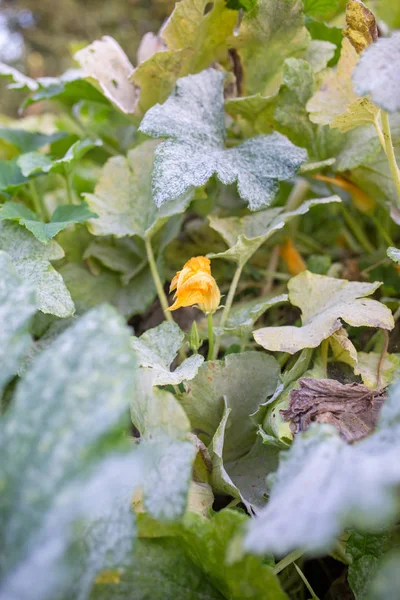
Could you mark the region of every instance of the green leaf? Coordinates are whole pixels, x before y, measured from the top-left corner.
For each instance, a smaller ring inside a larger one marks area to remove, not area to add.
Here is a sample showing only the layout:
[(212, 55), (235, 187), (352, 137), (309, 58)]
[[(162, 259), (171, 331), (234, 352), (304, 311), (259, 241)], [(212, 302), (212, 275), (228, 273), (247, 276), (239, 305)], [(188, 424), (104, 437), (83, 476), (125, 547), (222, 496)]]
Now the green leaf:
[(138, 598), (150, 598), (154, 600), (223, 600), (223, 596), (211, 583), (204, 572), (190, 560), (182, 544), (173, 537), (150, 539), (139, 539), (135, 547), (135, 551), (131, 558), (131, 564), (120, 574), (116, 572), (117, 582), (96, 583), (91, 596), (92, 600), (108, 600), (112, 597), (121, 599)]
[(251, 331), (256, 321), (270, 308), (284, 302), (288, 301), (288, 294), (280, 294), (282, 295), (264, 299), (257, 298), (239, 303), (233, 306), (230, 312), (224, 327), (225, 332), (242, 338), (248, 335)]
[(270, 133), (274, 128), (274, 116), (277, 100), (277, 95), (263, 97), (260, 93), (250, 96), (234, 98), (229, 98), (225, 103), (225, 109), (228, 114), (234, 118), (239, 119), (240, 123), (245, 122), (251, 134)]
[[(138, 478), (143, 469), (135, 451), (122, 455), (111, 454), (105, 459), (101, 443), (117, 428), (122, 427), (127, 407), (126, 400), (135, 385), (137, 374), (135, 359), (130, 349), (128, 329), (112, 309), (103, 307), (84, 317), (58, 337), (56, 341), (35, 360), (17, 387), (16, 394), (2, 421), (0, 443), (3, 459), (1, 466), (2, 494), (0, 504), (2, 526), (0, 535), (3, 550), (1, 598), (25, 600), (34, 597), (39, 600), (57, 597), (77, 578), (81, 578), (80, 597), (84, 597), (97, 568), (105, 568), (116, 557), (120, 562), (132, 543), (133, 520), (126, 494), (126, 487), (133, 489), (139, 483)], [(90, 564), (84, 566), (67, 560), (66, 553), (71, 543), (80, 545), (82, 531), (73, 522), (77, 519), (93, 521), (85, 535), (86, 553), (90, 547)], [(99, 532), (99, 517), (112, 518), (114, 528), (105, 527), (97, 540), (98, 546), (90, 545), (90, 538)], [(120, 498), (121, 486), (125, 486), (124, 499)], [(110, 557), (103, 554), (103, 548), (110, 550)], [(129, 471), (129, 485), (123, 483)], [(36, 403), (32, 411), (32, 397)]]
[(190, 423), (182, 407), (171, 393), (154, 387), (153, 373), (146, 369), (141, 369), (136, 394), (131, 403), (131, 414), (133, 423), (138, 429), (143, 440), (141, 447), (151, 449), (151, 455), (143, 488), (145, 509), (156, 518), (168, 521), (174, 520), (181, 516), (186, 510), (188, 492), (191, 479), (192, 467), (196, 452), (194, 444), (187, 439), (190, 429)]
[(102, 142), (99, 140), (93, 141), (89, 139), (76, 142), (71, 146), (63, 157), (59, 159), (53, 160), (47, 155), (42, 154), (39, 152), (29, 152), (18, 157), (17, 163), (25, 177), (51, 172), (62, 173), (66, 171), (70, 171), (75, 163), (81, 159), (85, 154), (95, 147), (101, 146)]
[(24, 228), (14, 223), (4, 221), (0, 223), (0, 249), (7, 251), (10, 255), (18, 275), (27, 283), (33, 286), (36, 292), (36, 297), (39, 310), (63, 318), (70, 316), (74, 313), (74, 304), (61, 276), (52, 266), (50, 261), (62, 259), (65, 253), (56, 242), (52, 241), (45, 246), (41, 243), (29, 232)]
[(79, 64), (86, 76), (97, 83), (105, 97), (109, 100), (120, 110), (124, 113), (133, 113), (137, 104), (138, 91), (134, 85), (128, 80), (134, 68), (125, 53), (116, 41), (111, 36), (103, 36), (101, 40), (97, 40), (75, 53), (74, 58)]
[[(284, 61), (290, 57), (300, 57), (307, 48), (309, 41), (309, 35), (304, 25), (304, 16), (301, 4), (294, 0), (259, 0), (256, 10), (250, 12), (245, 15), (238, 34), (234, 39), (233, 43), (239, 49), (243, 62), (246, 75), (246, 94), (251, 95), (259, 93), (266, 95), (273, 94), (279, 88)], [(264, 59), (268, 55), (268, 60)]]
[[(338, 536), (345, 528), (354, 527), (360, 532), (375, 532), (395, 521), (397, 517), (397, 499), (396, 492), (400, 483), (400, 472), (396, 457), (399, 451), (400, 390), (397, 385), (383, 405), (376, 430), (367, 438), (351, 445), (346, 444), (335, 430), (329, 426), (312, 424), (306, 433), (297, 435), (291, 448), (285, 455), (276, 474), (268, 505), (250, 525), (244, 544), (246, 550), (258, 553), (271, 552), (283, 555), (296, 548), (303, 548), (309, 554), (323, 554), (332, 549)], [(297, 517), (288, 524), (287, 516), (294, 513)]]
[(209, 255), (210, 258), (222, 258), (233, 261), (240, 265), (244, 265), (262, 244), (277, 231), (283, 228), (285, 224), (297, 216), (307, 213), (313, 206), (341, 201), (338, 196), (332, 196), (328, 198), (316, 199), (304, 202), (297, 210), (289, 212), (284, 212), (284, 208), (280, 207), (262, 210), (254, 214), (247, 215), (243, 217), (232, 217), (222, 218), (211, 216), (209, 218), (211, 228), (218, 231), (230, 248), (224, 252)]
[(393, 328), (394, 323), (391, 311), (383, 304), (365, 297), (373, 294), (381, 283), (370, 283), (350, 282), (304, 271), (289, 281), (289, 298), (292, 304), (300, 308), (302, 312), (302, 326), (265, 327), (254, 332), (255, 341), (270, 351), (282, 351), (293, 354), (304, 348), (314, 348), (342, 327), (341, 319), (353, 327), (367, 326), (376, 327), (389, 330)]
[(223, 104), (223, 85), (224, 75), (218, 71), (210, 69), (196, 75), (183, 78), (178, 82), (176, 90), (163, 105), (157, 105), (148, 111), (143, 120), (139, 130), (154, 137), (168, 137), (156, 148), (153, 176), (153, 196), (158, 207), (166, 201), (181, 196), (193, 187), (204, 185), (215, 172), (223, 184), (237, 183), (239, 195), (248, 201), (251, 209), (255, 210), (272, 201), (278, 189), (279, 182), (294, 176), (301, 164), (306, 158), (306, 152), (294, 146), (284, 137), (276, 132), (268, 136), (257, 136), (234, 148), (228, 149), (224, 148), (225, 135)]
[(193, 196), (190, 192), (165, 204), (158, 209), (152, 200), (151, 179), (155, 150), (159, 142), (150, 140), (143, 143), (129, 152), (127, 158), (120, 156), (110, 158), (103, 168), (102, 174), (93, 194), (84, 194), (90, 208), (99, 215), (98, 219), (90, 224), (89, 229), (94, 235), (114, 235), (120, 237), (127, 235), (137, 235), (143, 239), (148, 235), (154, 234), (166, 221), (172, 215), (183, 212)]
[(377, 573), (379, 564), (383, 556), (389, 548), (390, 542), (390, 535), (387, 533), (375, 534), (361, 534), (353, 530), (346, 544), (346, 553), (351, 557), (352, 561), (348, 569), (348, 582), (357, 600), (367, 599), (370, 586)]
[(387, 250), (387, 255), (390, 259), (398, 264), (400, 264), (400, 250), (394, 247), (389, 247)]
[(69, 70), (58, 78), (48, 77), (37, 80), (39, 85), (36, 91), (24, 101), (23, 106), (24, 109), (37, 102), (53, 100), (71, 107), (79, 102), (85, 101), (94, 102), (98, 104), (108, 105), (108, 101), (92, 84), (82, 78), (82, 71), (74, 70)]
[(305, 0), (304, 5), (304, 11), (307, 16), (312, 17), (318, 19), (324, 19), (328, 20), (335, 12), (338, 6), (338, 0)]
[(13, 89), (35, 91), (38, 87), (39, 84), (33, 79), (25, 75), (16, 69), (4, 63), (0, 63), (0, 77), (6, 79), (10, 82), (9, 89)]
[(54, 142), (64, 138), (67, 134), (63, 132), (56, 132), (52, 134), (47, 134), (29, 131), (22, 129), (0, 128), (0, 139), (7, 141), (18, 148), (23, 153), (34, 151), (43, 146)]
[(154, 377), (154, 385), (178, 385), (184, 381), (190, 380), (194, 378), (204, 360), (203, 356), (197, 354), (190, 357), (183, 361), (175, 371), (171, 372), (170, 367), (176, 357), (178, 351), (184, 341), (185, 335), (176, 323), (165, 322), (157, 327), (146, 331), (140, 338), (132, 337), (132, 346), (136, 353), (140, 366), (150, 369)]
[(257, 0), (226, 0), (226, 4), (228, 8), (236, 10), (244, 9), (246, 12), (255, 8), (257, 4)]
[(399, 567), (400, 561), (400, 551), (392, 551), (387, 557), (381, 566), (373, 582), (369, 591), (368, 600), (396, 600), (396, 595), (400, 585)]
[(17, 158), (8, 161), (6, 160), (0, 160), (0, 192), (12, 192), (20, 187), (25, 184), (28, 180), (22, 173), (20, 168), (17, 162)]
[[(186, 393), (178, 395), (180, 402), (189, 417), (192, 429), (200, 432), (199, 436), (206, 445), (210, 445), (211, 454), (214, 459), (215, 472), (213, 476), (213, 482), (216, 488), (223, 492), (242, 498), (246, 504), (255, 506), (264, 504), (265, 478), (273, 460), (274, 469), (276, 465), (275, 456), (268, 462), (266, 457), (252, 451), (257, 438), (257, 427), (250, 417), (276, 388), (279, 374), (279, 366), (273, 357), (253, 352), (229, 355), (222, 361), (208, 361), (201, 366), (197, 375), (191, 382)], [(247, 461), (250, 467), (243, 471), (242, 464)], [(230, 479), (229, 492), (225, 484)]]
[(396, 75), (396, 65), (400, 59), (400, 33), (393, 33), (391, 37), (387, 38), (380, 38), (363, 52), (357, 65), (354, 70), (353, 76), (354, 88), (357, 94), (361, 96), (369, 95), (374, 103), (388, 112), (396, 112), (400, 110), (400, 89), (398, 77)]
[(0, 250), (0, 270), (1, 274), (0, 289), (0, 393), (8, 382), (17, 372), (21, 362), (32, 344), (32, 340), (29, 331), (30, 322), (36, 310), (36, 301), (34, 289), (17, 275), (9, 255)]
[(96, 218), (96, 214), (90, 211), (85, 203), (76, 206), (72, 205), (66, 205), (58, 206), (51, 217), (49, 223), (45, 223), (39, 220), (36, 214), (24, 205), (13, 202), (5, 202), (0, 210), (0, 221), (9, 220), (17, 222), (33, 233), (36, 238), (41, 242), (46, 244), (61, 231), (71, 224), (76, 223), (82, 223), (91, 218)]
[(175, 7), (171, 15), (159, 33), (159, 40), (165, 44), (165, 50), (156, 52), (146, 60), (137, 66), (131, 77), (132, 82), (140, 89), (138, 112), (143, 114), (156, 103), (163, 103), (172, 91), (178, 78), (192, 73), (196, 73), (208, 67), (215, 61), (226, 63), (228, 59), (228, 49), (230, 45), (230, 39), (237, 22), (237, 13), (227, 8), (224, 0), (216, 0), (211, 3), (207, 0), (181, 0)]

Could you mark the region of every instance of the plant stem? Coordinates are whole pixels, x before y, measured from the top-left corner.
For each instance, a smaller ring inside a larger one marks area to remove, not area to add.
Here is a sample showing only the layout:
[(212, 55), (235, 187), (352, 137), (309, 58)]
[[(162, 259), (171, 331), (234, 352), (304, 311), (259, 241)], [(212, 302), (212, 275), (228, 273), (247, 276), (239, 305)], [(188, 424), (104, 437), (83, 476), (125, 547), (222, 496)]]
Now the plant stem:
[(154, 255), (151, 244), (150, 237), (146, 235), (145, 240), (145, 244), (146, 252), (149, 264), (153, 279), (157, 292), (160, 303), (164, 314), (165, 319), (171, 322), (174, 322), (171, 314), (168, 310), (169, 306), (158, 271)]
[(310, 186), (307, 180), (303, 179), (298, 179), (292, 189), (288, 197), (285, 207), (285, 212), (295, 211), (303, 202), (308, 191)]
[(295, 564), (297, 563), (293, 563), (296, 570), (305, 585), (310, 593), (311, 593), (311, 600), (318, 600), (318, 598), (312, 588), (307, 579), (300, 568)]
[(357, 221), (354, 218), (344, 205), (342, 203), (342, 210), (345, 221), (357, 240), (360, 244), (366, 253), (370, 254), (374, 253), (375, 250)]
[(209, 313), (207, 317), (208, 323), (208, 341), (209, 345), (208, 352), (207, 360), (211, 360), (213, 359), (214, 347), (214, 338), (213, 321), (213, 317), (212, 313)]
[(397, 207), (400, 208), (400, 174), (397, 163), (394, 149), (390, 126), (389, 115), (383, 110), (381, 116), (382, 121), (382, 125), (385, 142), (386, 152), (393, 181), (395, 185), (397, 193)]
[(72, 187), (71, 184), (70, 175), (67, 170), (66, 168), (64, 174), (65, 179), (66, 187), (68, 202), (69, 204), (73, 205), (75, 204), (74, 200)]
[(279, 574), (282, 571), (288, 566), (298, 559), (304, 554), (304, 550), (294, 550), (276, 564), (273, 570), (275, 575)]
[[(236, 290), (242, 271), (244, 265), (239, 264), (236, 270), (230, 286), (226, 302), (219, 325), (222, 332), (225, 324), (228, 318), (230, 310), (231, 309)], [(221, 335), (216, 337), (214, 349), (212, 358), (215, 359), (217, 358), (220, 346), (221, 339)]]
[(38, 193), (34, 181), (30, 179), (29, 184), (29, 189), (36, 213), (45, 221), (48, 221), (48, 214), (47, 209), (43, 201), (42, 197)]
[(379, 114), (377, 119), (375, 119), (374, 124), (378, 137), (383, 149), (385, 152), (386, 154), (386, 146), (385, 137), (383, 132), (380, 126), (378, 118), (379, 118)]
[(326, 339), (322, 341), (320, 348), (320, 355), (323, 366), (324, 367), (325, 377), (327, 377), (327, 367), (328, 359), (329, 345), (329, 341), (330, 340)]

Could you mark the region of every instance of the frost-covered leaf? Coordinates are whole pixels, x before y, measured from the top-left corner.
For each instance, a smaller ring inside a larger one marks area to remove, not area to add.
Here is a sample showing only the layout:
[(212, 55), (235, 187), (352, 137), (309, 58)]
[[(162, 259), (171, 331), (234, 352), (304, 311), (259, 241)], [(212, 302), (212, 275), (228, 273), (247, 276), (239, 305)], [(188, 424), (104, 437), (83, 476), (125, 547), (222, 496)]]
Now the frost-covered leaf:
[(194, 445), (188, 438), (190, 427), (189, 419), (175, 397), (169, 392), (161, 390), (154, 386), (153, 374), (150, 370), (141, 368), (137, 388), (137, 392), (131, 403), (131, 414), (133, 423), (138, 429), (143, 440), (141, 447), (150, 450), (150, 458), (147, 465), (148, 469), (143, 488), (145, 509), (154, 517), (164, 520), (173, 520), (181, 516), (186, 509), (188, 492), (196, 449)]
[(243, 265), (270, 236), (277, 231), (283, 228), (285, 224), (297, 216), (307, 213), (313, 206), (335, 202), (342, 202), (338, 196), (332, 196), (327, 198), (317, 199), (304, 202), (296, 211), (284, 212), (284, 208), (280, 207), (263, 210), (253, 214), (242, 217), (232, 217), (222, 218), (211, 216), (209, 217), (210, 225), (214, 230), (218, 231), (230, 248), (224, 252), (208, 255), (212, 258), (222, 258), (236, 262)]
[(78, 205), (64, 205), (58, 206), (52, 215), (49, 222), (45, 223), (41, 221), (34, 212), (22, 204), (13, 202), (7, 202), (0, 208), (0, 221), (9, 220), (17, 222), (33, 233), (33, 234), (41, 243), (47, 243), (56, 235), (70, 224), (77, 223), (82, 223), (91, 218), (95, 218), (96, 214), (90, 211), (85, 203)]
[(257, 427), (250, 417), (275, 390), (279, 374), (279, 366), (273, 357), (253, 352), (247, 352), (240, 354), (228, 355), (224, 361), (208, 361), (201, 366), (197, 375), (187, 386), (187, 392), (179, 395), (179, 399), (189, 418), (192, 427), (206, 445), (210, 445), (210, 450), (214, 463), (213, 484), (217, 490), (241, 498), (249, 506), (260, 506), (264, 503), (265, 478), (269, 470), (275, 468), (276, 452), (260, 452), (258, 447), (254, 450), (257, 438)]
[(181, 196), (192, 188), (204, 185), (215, 173), (223, 184), (237, 184), (239, 194), (248, 202), (251, 209), (255, 210), (271, 202), (279, 188), (279, 182), (294, 176), (307, 155), (305, 150), (296, 147), (286, 138), (278, 133), (252, 138), (240, 145), (230, 149), (224, 148), (225, 134), (223, 103), (223, 85), (224, 74), (211, 68), (199, 74), (180, 79), (174, 92), (164, 104), (155, 106), (147, 112), (140, 127), (141, 131), (154, 137), (169, 137), (156, 148), (153, 176), (153, 196), (158, 207), (166, 201)]
[(390, 553), (382, 563), (369, 589), (368, 600), (397, 600), (396, 597), (397, 591), (400, 587), (400, 572), (399, 568), (400, 560), (400, 552), (397, 550)]
[(256, 321), (270, 308), (284, 302), (288, 301), (288, 297), (286, 293), (281, 295), (264, 299), (258, 298), (239, 303), (233, 306), (230, 312), (227, 320), (224, 326), (224, 332), (241, 337), (248, 335), (251, 331)]
[(117, 42), (111, 36), (104, 36), (100, 40), (96, 40), (88, 46), (75, 53), (74, 58), (79, 64), (86, 76), (93, 79), (98, 84), (104, 95), (124, 113), (133, 113), (135, 109), (138, 97), (138, 91), (134, 85), (128, 80), (134, 69), (127, 56)]
[[(1, 467), (2, 491), (0, 506), (2, 526), (0, 535), (4, 556), (1, 566), (0, 598), (10, 600), (46, 599), (57, 597), (79, 578), (81, 585), (76, 598), (85, 598), (97, 568), (106, 568), (116, 557), (120, 561), (132, 545), (133, 523), (129, 498), (143, 469), (136, 454), (112, 455), (104, 459), (101, 443), (123, 426), (129, 394), (136, 384), (137, 368), (129, 343), (129, 330), (111, 308), (103, 307), (85, 316), (61, 335), (51, 346), (38, 356), (18, 385), (15, 396), (3, 419), (0, 437), (0, 443), (3, 459)], [(71, 545), (83, 546), (81, 560), (67, 562), (66, 552)], [(110, 519), (113, 528), (104, 527), (96, 540), (98, 547), (91, 545), (91, 537), (99, 533), (99, 517)], [(92, 526), (82, 536), (82, 524), (92, 519)], [(78, 517), (81, 521), (81, 528), (72, 527)], [(121, 512), (108, 512), (117, 506)], [(106, 547), (110, 555), (102, 554)]]
[[(257, 553), (270, 552), (284, 554), (296, 548), (303, 548), (310, 554), (324, 553), (332, 548), (338, 535), (346, 528), (353, 527), (362, 532), (375, 532), (395, 521), (397, 513), (397, 492), (400, 482), (400, 468), (396, 458), (399, 451), (400, 389), (397, 385), (383, 405), (376, 431), (366, 439), (352, 445), (346, 444), (332, 427), (313, 424), (307, 432), (296, 437), (290, 450), (284, 455), (275, 478), (268, 505), (250, 525), (245, 541), (245, 549)], [(292, 513), (297, 518), (287, 520)]]
[(38, 307), (42, 312), (64, 318), (72, 315), (75, 309), (74, 304), (61, 276), (52, 266), (50, 261), (63, 258), (64, 252), (56, 242), (52, 241), (46, 245), (41, 243), (28, 231), (23, 227), (12, 222), (2, 221), (0, 225), (0, 249), (7, 251), (10, 255), (18, 275), (26, 282), (32, 285), (36, 292)]
[(346, 37), (342, 43), (342, 49), (337, 70), (327, 75), (320, 90), (314, 94), (307, 104), (307, 109), (310, 114), (310, 120), (314, 123), (328, 125), (333, 128), (337, 127), (340, 131), (345, 132), (357, 127), (375, 123), (379, 116), (379, 109), (367, 97), (359, 97), (366, 95), (356, 90), (359, 95), (353, 90), (352, 74), (359, 60), (358, 53)]
[(313, 39), (310, 43), (304, 55), (304, 59), (312, 66), (314, 73), (318, 74), (326, 68), (328, 64), (334, 57), (336, 50), (336, 45), (328, 41)]
[(101, 146), (102, 142), (99, 140), (94, 141), (90, 139), (76, 142), (71, 146), (63, 157), (55, 160), (48, 156), (39, 152), (29, 152), (18, 157), (17, 163), (25, 177), (51, 172), (62, 173), (66, 171), (71, 170), (75, 163), (84, 157), (84, 155), (96, 146)]
[(16, 69), (4, 63), (0, 63), (0, 77), (6, 79), (10, 82), (9, 85), (9, 89), (13, 89), (35, 91), (38, 87), (39, 84), (33, 79), (25, 75)]
[(154, 384), (159, 385), (177, 385), (183, 382), (194, 378), (204, 359), (202, 355), (194, 355), (183, 361), (175, 371), (171, 372), (170, 367), (176, 357), (178, 351), (184, 340), (184, 334), (176, 323), (165, 322), (157, 327), (146, 331), (140, 338), (132, 337), (132, 346), (136, 353), (139, 364), (143, 367), (150, 369), (154, 377)]
[(371, 164), (370, 168), (374, 169), (373, 165), (374, 161), (378, 156), (382, 148), (380, 141), (376, 133), (376, 128), (372, 125), (366, 125), (347, 132), (344, 137), (344, 141), (336, 157), (336, 161), (334, 166), (334, 170), (340, 172), (347, 171), (351, 171), (362, 165), (368, 169)]
[(371, 283), (351, 282), (315, 274), (305, 271), (290, 280), (288, 285), (290, 302), (302, 310), (302, 326), (265, 327), (254, 332), (255, 341), (270, 351), (282, 351), (293, 354), (304, 348), (314, 348), (342, 327), (341, 319), (353, 327), (365, 326), (372, 327), (377, 327), (390, 330), (394, 325), (392, 313), (385, 305), (365, 297), (373, 294), (381, 283)]
[(0, 287), (0, 393), (5, 385), (16, 373), (22, 360), (31, 346), (32, 341), (29, 332), (29, 325), (32, 317), (36, 310), (36, 303), (35, 292), (32, 286), (22, 280), (17, 274), (10, 258), (5, 252), (0, 251), (0, 270), (1, 274)]
[(23, 129), (5, 128), (1, 127), (0, 130), (0, 139), (5, 141), (17, 147), (23, 153), (34, 151), (43, 146), (54, 142), (66, 137), (66, 133), (62, 132), (57, 132), (50, 134), (41, 133), (41, 132), (30, 131)]
[(234, 45), (238, 47), (243, 61), (246, 74), (246, 93), (250, 95), (259, 93), (270, 94), (276, 91), (279, 87), (283, 64), (286, 58), (293, 57), (300, 57), (309, 44), (309, 35), (304, 25), (304, 16), (301, 4), (295, 0), (258, 0), (257, 9), (246, 14), (241, 25), (238, 36), (233, 40)]
[(110, 158), (105, 165), (93, 194), (84, 194), (90, 208), (100, 217), (90, 223), (90, 231), (96, 235), (114, 235), (120, 237), (127, 235), (137, 235), (143, 238), (150, 234), (154, 234), (165, 222), (168, 217), (184, 211), (191, 199), (192, 195), (189, 191), (179, 198), (175, 198), (158, 208), (153, 201), (151, 185), (151, 175), (153, 167), (154, 155), (158, 142), (149, 139), (129, 152), (126, 158), (121, 156)]
[(387, 250), (387, 256), (392, 260), (398, 264), (400, 264), (400, 250), (394, 247), (389, 247)]
[(400, 110), (400, 87), (398, 73), (398, 63), (400, 59), (400, 33), (396, 32), (390, 38), (380, 38), (373, 44), (368, 47), (363, 53), (358, 64), (354, 70), (353, 76), (354, 88), (357, 94), (361, 95), (370, 95), (373, 102), (378, 106), (389, 112), (396, 112)]

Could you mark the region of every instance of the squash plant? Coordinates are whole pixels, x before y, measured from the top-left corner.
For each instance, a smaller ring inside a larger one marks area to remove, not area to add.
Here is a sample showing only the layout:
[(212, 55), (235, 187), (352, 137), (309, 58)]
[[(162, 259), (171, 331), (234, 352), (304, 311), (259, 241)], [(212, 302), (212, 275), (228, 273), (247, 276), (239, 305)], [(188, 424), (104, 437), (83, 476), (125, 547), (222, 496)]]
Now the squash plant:
[(373, 600), (397, 598), (400, 555), (396, 522), (399, 516), (400, 387), (397, 321), (400, 315), (399, 245), (400, 203), (400, 77), (400, 21), (389, 0), (366, 3), (357, 0), (259, 0), (180, 0), (160, 31), (143, 37), (135, 67), (115, 40), (106, 35), (74, 54), (74, 67), (57, 78), (33, 79), (1, 63), (0, 75), (26, 95), (17, 120), (1, 117), (0, 140), (0, 449), (0, 600), (94, 599), (123, 598), (272, 600), (352, 597)]

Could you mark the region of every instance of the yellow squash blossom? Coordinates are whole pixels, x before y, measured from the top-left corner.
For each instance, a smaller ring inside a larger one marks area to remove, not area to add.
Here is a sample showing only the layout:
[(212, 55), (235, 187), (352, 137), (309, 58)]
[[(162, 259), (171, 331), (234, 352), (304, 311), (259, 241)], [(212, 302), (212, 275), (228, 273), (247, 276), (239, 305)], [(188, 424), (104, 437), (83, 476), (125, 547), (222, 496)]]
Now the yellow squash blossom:
[(219, 305), (220, 299), (220, 291), (215, 280), (211, 275), (210, 260), (202, 256), (197, 256), (190, 259), (184, 266), (182, 270), (177, 272), (171, 283), (170, 292), (175, 291), (174, 304), (168, 309), (172, 311), (182, 307), (197, 305), (199, 309), (206, 313), (211, 313), (215, 312)]

